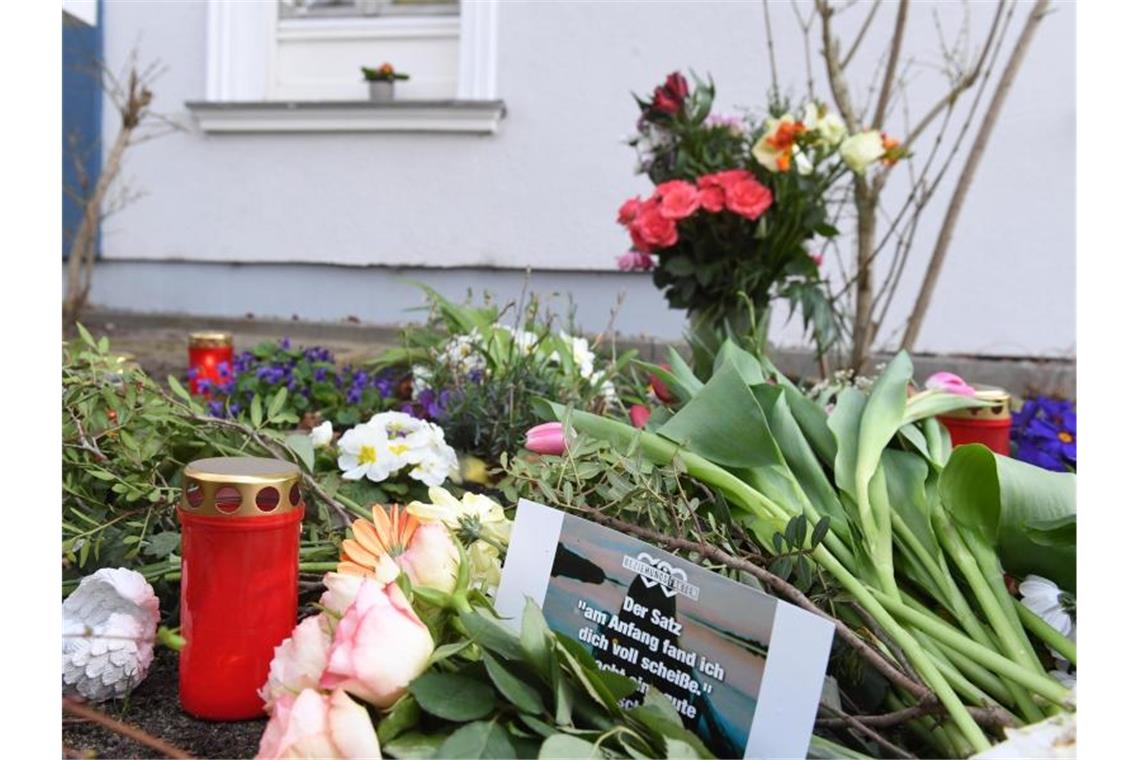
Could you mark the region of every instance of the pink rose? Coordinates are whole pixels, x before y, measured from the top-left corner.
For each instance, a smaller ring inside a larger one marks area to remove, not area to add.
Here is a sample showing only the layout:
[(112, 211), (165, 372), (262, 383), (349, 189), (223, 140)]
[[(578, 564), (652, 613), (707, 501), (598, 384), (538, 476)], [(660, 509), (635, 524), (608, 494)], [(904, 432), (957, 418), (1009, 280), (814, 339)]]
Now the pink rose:
[(441, 524), (420, 522), (401, 554), (394, 556), (395, 564), (407, 574), (413, 584), (433, 588), (450, 594), (455, 588), (459, 562), (458, 550), (447, 528)]
[(415, 613), (397, 584), (391, 582), (382, 588), (378, 582), (367, 580), (361, 583), (356, 597), (337, 624), (327, 666), (320, 680), (320, 687), (328, 689), (342, 689), (378, 707), (387, 708), (404, 694), (409, 683), (425, 670), (434, 647), (430, 632)]
[(259, 692), (265, 704), (267, 712), (271, 711), (276, 701), (287, 695), (293, 695), (305, 689), (317, 688), (321, 676), (326, 666), (332, 639), (331, 625), (325, 615), (313, 615), (302, 620), (294, 629), (291, 635), (275, 648), (267, 681)]
[(651, 415), (650, 411), (646, 406), (639, 404), (635, 404), (630, 407), (629, 414), (630, 420), (633, 427), (640, 429), (645, 427)]
[(927, 390), (939, 390), (958, 395), (968, 396), (972, 396), (976, 395), (976, 390), (957, 375), (946, 371), (942, 371), (933, 374), (926, 379), (925, 386)]
[(656, 194), (660, 200), (660, 214), (668, 219), (677, 220), (684, 219), (692, 215), (700, 206), (699, 195), (696, 187), (690, 183), (682, 180), (672, 180), (656, 186)]
[(660, 203), (657, 199), (641, 204), (637, 217), (631, 225), (631, 233), (635, 230), (642, 239), (652, 247), (657, 248), (666, 248), (675, 244), (678, 239), (678, 233), (675, 221), (663, 215), (660, 210)]
[(330, 695), (323, 695), (312, 689), (305, 689), (298, 695), (286, 694), (276, 701), (260, 742), (257, 757), (267, 760), (302, 757), (317, 758), (381, 758), (380, 749), (374, 726), (366, 708), (353, 701), (344, 691), (338, 690)]
[(641, 198), (636, 196), (625, 201), (619, 209), (617, 221), (620, 224), (628, 226), (636, 217), (637, 211), (641, 204)]
[(563, 455), (567, 449), (563, 431), (562, 423), (555, 421), (534, 426), (527, 431), (524, 447), (532, 452), (549, 455)]
[(755, 220), (769, 208), (773, 199), (770, 190), (752, 178), (736, 182), (725, 189), (725, 204), (730, 211), (750, 220)]
[(654, 261), (648, 253), (636, 250), (630, 250), (618, 257), (618, 267), (622, 271), (650, 270), (654, 268)]

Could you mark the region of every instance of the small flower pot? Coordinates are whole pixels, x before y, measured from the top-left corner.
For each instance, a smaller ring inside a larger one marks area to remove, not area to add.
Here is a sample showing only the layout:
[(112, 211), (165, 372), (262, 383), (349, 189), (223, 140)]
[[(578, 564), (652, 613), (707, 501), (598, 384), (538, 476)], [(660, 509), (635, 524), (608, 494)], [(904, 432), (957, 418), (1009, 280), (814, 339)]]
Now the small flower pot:
[(394, 98), (395, 81), (369, 81), (368, 84), (370, 100), (374, 102), (392, 101)]

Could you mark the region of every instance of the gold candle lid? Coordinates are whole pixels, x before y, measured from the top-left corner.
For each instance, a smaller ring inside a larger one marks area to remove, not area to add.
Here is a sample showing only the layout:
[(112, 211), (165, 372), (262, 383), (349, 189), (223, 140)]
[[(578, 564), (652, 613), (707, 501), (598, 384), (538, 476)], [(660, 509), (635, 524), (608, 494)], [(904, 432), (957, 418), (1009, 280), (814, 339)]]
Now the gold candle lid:
[(197, 460), (190, 463), (183, 469), (183, 491), (178, 507), (188, 513), (198, 515), (247, 517), (276, 515), (303, 508), (300, 486), (300, 469), (296, 464), (276, 459), (252, 457), (220, 457)]
[(233, 346), (233, 340), (232, 334), (222, 331), (197, 331), (190, 334), (189, 339), (189, 344), (191, 348), (204, 348)]
[(995, 386), (977, 385), (975, 399), (990, 402), (989, 406), (960, 409), (947, 413), (943, 416), (957, 419), (998, 420), (1011, 418), (1011, 395), (1003, 389)]

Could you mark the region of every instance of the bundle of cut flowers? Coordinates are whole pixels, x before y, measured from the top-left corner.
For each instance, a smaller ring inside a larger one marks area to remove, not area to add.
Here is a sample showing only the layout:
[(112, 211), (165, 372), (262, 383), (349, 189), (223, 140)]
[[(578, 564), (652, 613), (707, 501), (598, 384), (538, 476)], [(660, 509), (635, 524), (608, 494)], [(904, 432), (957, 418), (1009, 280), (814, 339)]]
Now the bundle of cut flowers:
[(513, 453), (523, 432), (538, 421), (531, 404), (532, 397), (556, 397), (580, 407), (602, 412), (616, 405), (615, 376), (633, 356), (632, 350), (619, 357), (598, 355), (596, 344), (568, 329), (556, 327), (552, 318), (540, 316), (538, 300), (533, 298), (510, 320), (495, 303), (478, 306), (453, 303), (429, 288), (425, 288), (434, 314), (426, 326), (410, 328), (404, 332), (405, 345), (380, 357), (376, 364), (382, 371), (402, 367), (406, 372), (403, 411), (438, 423), (449, 442), (459, 450), (488, 461), (497, 460), (502, 453)]
[(773, 298), (786, 298), (803, 311), (805, 328), (810, 325), (823, 348), (835, 338), (831, 302), (820, 276), (820, 242), (839, 233), (828, 218), (827, 191), (850, 173), (861, 174), (872, 162), (898, 160), (901, 152), (897, 142), (875, 130), (851, 134), (835, 112), (818, 103), (809, 101), (793, 112), (783, 103), (774, 104), (768, 117), (759, 123), (711, 113), (716, 88), (698, 79), (692, 90), (684, 76), (674, 71), (649, 99), (637, 99), (640, 111), (636, 137), (629, 142), (638, 152), (637, 171), (647, 174), (655, 186), (649, 197), (634, 196), (620, 206), (617, 221), (629, 232), (631, 248), (617, 260), (623, 270), (652, 270), (654, 284), (664, 291), (670, 306), (717, 325), (725, 318), (739, 335), (744, 312), (764, 313)]
[[(692, 501), (693, 516), (685, 522), (695, 551), (706, 544), (704, 531), (726, 523), (735, 530), (718, 547), (742, 557), (763, 556), (772, 574), (805, 580), (810, 595), (776, 585), (772, 590), (835, 620), (845, 643), (866, 645), (864, 665), (884, 675), (879, 689), (849, 692), (847, 710), (864, 716), (882, 714), (882, 726), (906, 727), (906, 742), (924, 756), (957, 757), (987, 750), (1005, 726), (1027, 725), (1073, 707), (1070, 688), (1075, 677), (1075, 474), (1052, 472), (996, 454), (981, 445), (952, 446), (937, 415), (987, 403), (977, 398), (915, 385), (908, 355), (899, 354), (867, 389), (849, 385), (838, 392), (830, 411), (804, 394), (765, 359), (726, 341), (720, 349), (711, 378), (702, 383), (676, 352), (670, 352), (669, 368), (653, 370), (677, 401), (674, 408), (662, 407), (641, 428), (549, 401), (546, 411), (576, 440), (602, 442), (660, 468), (676, 468), (701, 484), (716, 498)], [(554, 447), (543, 430), (542, 450), (573, 452), (575, 445)], [(592, 466), (583, 462), (551, 473)]]
[(1016, 458), (1050, 470), (1063, 472), (1076, 470), (1077, 445), (1076, 440), (1076, 410), (1073, 401), (1042, 396), (1026, 399), (1019, 411), (1013, 414), (1011, 433), (1011, 440)]
[(597, 752), (609, 757), (673, 756), (672, 742), (684, 744), (687, 758), (710, 756), (698, 739), (684, 730), (669, 701), (654, 693), (637, 709), (623, 710), (617, 703), (635, 689), (631, 680), (600, 670), (578, 642), (549, 630), (538, 607), (529, 602), (518, 632), (507, 628), (490, 613), (488, 593), (495, 588), (511, 526), (500, 506), (487, 497), (466, 493), (459, 499), (443, 489), (432, 488), (430, 503), (411, 503), (407, 508), (372, 506), (372, 520), (358, 519), (352, 527), (352, 538), (343, 542), (337, 571), (326, 574), (317, 613), (300, 621), (291, 635), (277, 647), (262, 694), (270, 718), (260, 742), (258, 758), (286, 758), (460, 757), (588, 756)]

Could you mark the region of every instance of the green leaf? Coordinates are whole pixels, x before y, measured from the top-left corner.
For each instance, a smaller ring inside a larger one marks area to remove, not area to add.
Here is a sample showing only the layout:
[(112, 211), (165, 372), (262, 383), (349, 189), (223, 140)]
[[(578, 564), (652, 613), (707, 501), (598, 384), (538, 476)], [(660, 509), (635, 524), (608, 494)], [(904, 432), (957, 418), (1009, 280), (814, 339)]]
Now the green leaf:
[(770, 433), (762, 412), (750, 389), (734, 364), (727, 363), (715, 372), (707, 384), (659, 430), (658, 434), (682, 445), (706, 459), (728, 467), (755, 467), (763, 465), (782, 464), (782, 457)]
[(591, 743), (574, 736), (559, 733), (545, 738), (539, 753), (540, 760), (554, 759), (565, 760), (581, 760), (586, 758), (601, 757), (601, 752)]
[(471, 612), (460, 613), (460, 619), (471, 638), (482, 647), (511, 660), (521, 660), (525, 659), (522, 646), (517, 635), (501, 623), (491, 617), (489, 613), (481, 609), (477, 609)]
[(315, 467), (315, 453), (312, 441), (308, 433), (291, 433), (286, 436), (285, 441), (286, 446), (300, 458), (305, 467), (309, 472), (313, 472)]
[(149, 537), (144, 553), (155, 558), (164, 558), (177, 551), (180, 545), (181, 537), (180, 533), (171, 531), (165, 531), (156, 533)]
[(500, 693), (523, 712), (538, 715), (546, 711), (541, 694), (533, 687), (520, 678), (511, 673), (491, 655), (485, 655), (483, 662), (492, 681)]
[(188, 390), (180, 384), (178, 380), (172, 376), (168, 376), (168, 384), (173, 393), (178, 397), (187, 403), (192, 403), (192, 400)]
[(424, 710), (438, 717), (457, 722), (466, 722), (476, 720), (489, 714), (494, 708), (495, 697), (494, 690), (487, 684), (469, 677), (453, 673), (427, 672), (410, 683), (409, 690)]
[(812, 549), (818, 546), (824, 539), (828, 531), (830, 523), (830, 519), (826, 514), (816, 524), (812, 532), (810, 545)]
[(1053, 472), (996, 454), (981, 444), (968, 444), (954, 449), (940, 479), (939, 492), (947, 511), (961, 527), (975, 532), (996, 549), (1005, 570), (1015, 575), (1036, 574), (1051, 580), (1063, 589), (1076, 593), (1076, 478), (1074, 474)]
[(504, 728), (498, 723), (482, 721), (463, 726), (453, 733), (439, 748), (435, 757), (440, 758), (455, 758), (459, 759), (490, 758), (508, 759), (516, 757), (514, 748)]
[(527, 597), (525, 603), (522, 620), (520, 643), (525, 661), (534, 669), (540, 673), (548, 672), (550, 665), (550, 640), (553, 638), (541, 610), (532, 598)]
[(283, 408), (287, 398), (288, 393), (287, 388), (282, 386), (269, 402), (267, 409), (267, 416), (272, 419), (276, 417)]
[(539, 719), (521, 712), (517, 717), (525, 725), (533, 732), (544, 738), (558, 733), (558, 730), (553, 726)]
[(263, 412), (262, 403), (260, 395), (255, 395), (252, 400), (250, 408), (250, 417), (253, 427), (260, 428), (263, 421)]
[(459, 641), (439, 646), (433, 652), (429, 661), (429, 666), (441, 661), (445, 660), (456, 654), (471, 647), (474, 643), (469, 639)]
[(89, 331), (80, 323), (76, 322), (76, 327), (84, 343), (93, 349), (97, 348), (96, 342)]
[(383, 753), (402, 760), (417, 760), (421, 758), (433, 758), (446, 738), (443, 734), (427, 735), (416, 732), (405, 732), (382, 746)]
[(381, 745), (385, 745), (402, 733), (419, 724), (421, 711), (417, 702), (409, 696), (405, 695), (391, 707), (377, 725), (377, 736)]

